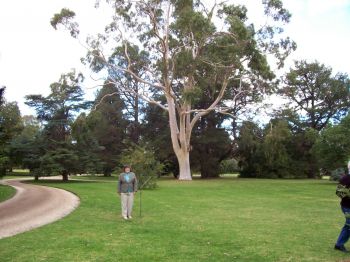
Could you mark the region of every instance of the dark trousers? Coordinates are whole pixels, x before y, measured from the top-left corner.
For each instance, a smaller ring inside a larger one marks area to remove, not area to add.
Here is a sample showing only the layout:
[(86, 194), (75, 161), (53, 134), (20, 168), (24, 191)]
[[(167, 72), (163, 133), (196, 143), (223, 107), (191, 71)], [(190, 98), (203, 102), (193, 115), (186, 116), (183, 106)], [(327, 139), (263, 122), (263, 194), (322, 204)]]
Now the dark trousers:
[(339, 246), (343, 246), (348, 240), (350, 236), (350, 208), (341, 207), (343, 214), (344, 212), (345, 220), (345, 224), (342, 229), (338, 238), (336, 245)]

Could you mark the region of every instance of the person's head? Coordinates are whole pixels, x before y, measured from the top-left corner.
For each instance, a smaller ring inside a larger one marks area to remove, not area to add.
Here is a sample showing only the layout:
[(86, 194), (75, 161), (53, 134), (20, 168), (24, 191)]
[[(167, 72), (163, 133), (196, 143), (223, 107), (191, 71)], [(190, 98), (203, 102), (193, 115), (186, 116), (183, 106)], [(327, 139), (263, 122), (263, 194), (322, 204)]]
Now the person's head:
[(131, 171), (131, 166), (127, 165), (124, 165), (124, 169), (123, 167), (124, 171), (125, 172), (127, 173)]

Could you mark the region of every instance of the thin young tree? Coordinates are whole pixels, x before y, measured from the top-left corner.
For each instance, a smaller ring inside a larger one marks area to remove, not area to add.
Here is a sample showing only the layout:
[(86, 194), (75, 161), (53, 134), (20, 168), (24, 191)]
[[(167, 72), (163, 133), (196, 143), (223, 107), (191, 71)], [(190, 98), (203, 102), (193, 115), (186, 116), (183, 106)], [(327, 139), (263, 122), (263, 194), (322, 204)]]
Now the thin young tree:
[[(118, 71), (128, 74), (137, 81), (144, 84), (145, 88), (138, 90), (138, 97), (167, 111), (168, 115), (172, 146), (178, 160), (180, 170), (179, 175), (179, 180), (191, 180), (190, 160), (191, 140), (192, 130), (199, 120), (214, 111), (222, 113), (229, 112), (232, 102), (241, 96), (245, 96), (249, 91), (238, 86), (234, 97), (226, 97), (231, 81), (243, 80), (252, 84), (257, 78), (268, 82), (273, 75), (266, 60), (266, 53), (274, 54), (281, 67), (284, 59), (295, 46), (294, 42), (288, 38), (274, 41), (274, 35), (283, 31), (279, 25), (284, 23), (288, 23), (291, 15), (283, 6), (280, 0), (262, 0), (265, 16), (272, 18), (270, 22), (257, 31), (253, 25), (248, 23), (247, 10), (244, 6), (234, 5), (228, 5), (224, 3), (216, 4), (209, 10), (201, 0), (143, 0), (139, 1), (125, 0), (117, 0), (108, 2), (115, 11), (112, 22), (107, 26), (104, 34), (99, 34), (96, 38), (87, 38), (88, 57), (93, 64), (99, 64), (108, 69), (109, 75), (118, 75)], [(59, 25), (65, 26), (73, 37), (79, 38), (79, 26), (73, 19), (75, 14), (72, 10), (63, 9), (60, 13), (55, 15), (50, 22), (55, 29)], [(130, 55), (129, 50), (130, 42), (137, 43), (139, 47), (150, 54), (149, 62), (142, 71), (147, 73), (141, 76), (134, 70), (135, 62)], [(194, 108), (194, 102), (197, 96), (205, 89), (216, 90), (209, 106), (205, 108)], [(121, 65), (108, 59), (115, 48), (108, 54), (108, 46), (123, 46), (125, 63)], [(151, 90), (161, 93), (166, 99), (164, 103), (153, 98)], [(199, 78), (205, 75), (209, 85), (200, 85)], [(110, 81), (120, 88), (129, 88), (118, 85), (118, 81), (112, 77)], [(133, 88), (126, 91), (133, 93)]]

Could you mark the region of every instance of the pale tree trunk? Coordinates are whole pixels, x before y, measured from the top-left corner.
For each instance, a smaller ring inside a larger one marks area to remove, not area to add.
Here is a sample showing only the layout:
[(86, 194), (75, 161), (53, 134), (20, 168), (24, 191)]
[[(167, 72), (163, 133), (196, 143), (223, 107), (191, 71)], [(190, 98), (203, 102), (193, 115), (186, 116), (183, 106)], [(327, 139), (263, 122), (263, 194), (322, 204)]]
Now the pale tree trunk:
[[(228, 83), (228, 78), (224, 78), (223, 82), (222, 87), (218, 96), (212, 104), (206, 109), (199, 111), (191, 120), (191, 103), (184, 102), (180, 105), (175, 103), (174, 96), (171, 95), (172, 93), (170, 85), (168, 81), (166, 83), (167, 88), (166, 97), (168, 106), (169, 122), (170, 130), (171, 134), (171, 138), (173, 149), (177, 158), (179, 166), (179, 180), (192, 180), (189, 157), (191, 149), (190, 143), (192, 130), (197, 122), (200, 118), (206, 115), (213, 110), (222, 98)], [(190, 77), (185, 88), (190, 89), (194, 86), (194, 81), (192, 77)]]
[(182, 150), (182, 152), (180, 152), (180, 156), (178, 157), (177, 157), (179, 165), (179, 180), (192, 180), (190, 165), (190, 160), (189, 155), (190, 157), (190, 152), (186, 150)]
[(190, 141), (187, 141), (189, 137), (186, 133), (186, 129), (186, 125), (181, 124), (181, 119), (180, 122), (180, 130), (178, 124), (174, 99), (170, 96), (167, 96), (168, 107), (169, 119), (169, 123), (171, 135), (172, 146), (178, 161), (179, 167), (179, 175), (178, 180), (192, 180), (189, 157), (190, 151)]

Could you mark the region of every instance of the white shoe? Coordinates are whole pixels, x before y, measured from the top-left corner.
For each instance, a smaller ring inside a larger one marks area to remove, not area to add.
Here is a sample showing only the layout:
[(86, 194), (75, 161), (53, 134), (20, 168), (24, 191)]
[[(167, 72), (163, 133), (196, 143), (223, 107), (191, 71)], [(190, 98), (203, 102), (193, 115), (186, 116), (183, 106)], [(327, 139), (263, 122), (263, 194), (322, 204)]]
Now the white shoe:
[(124, 220), (128, 220), (128, 217), (124, 216), (123, 217)]
[(132, 216), (128, 216), (129, 219), (132, 219)]

